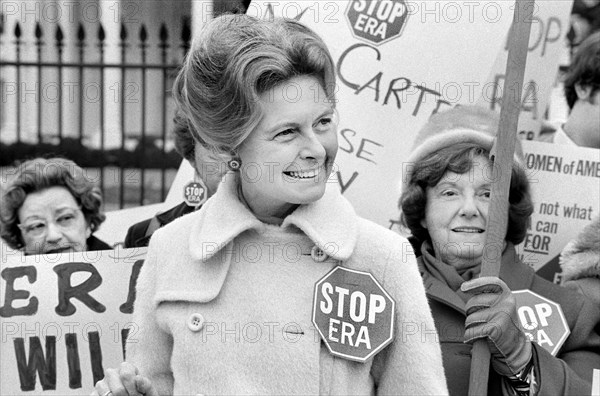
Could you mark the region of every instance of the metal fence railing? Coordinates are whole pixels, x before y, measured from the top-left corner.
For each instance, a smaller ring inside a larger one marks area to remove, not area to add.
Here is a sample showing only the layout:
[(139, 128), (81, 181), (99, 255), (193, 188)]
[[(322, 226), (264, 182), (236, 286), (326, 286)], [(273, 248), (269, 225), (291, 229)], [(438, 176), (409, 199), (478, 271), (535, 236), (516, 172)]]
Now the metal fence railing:
[(189, 47), (191, 33), (189, 17), (185, 17), (178, 29), (178, 36), (174, 41), (170, 37), (171, 33), (165, 24), (153, 24), (154, 31), (149, 31), (144, 24), (134, 27), (120, 24), (118, 43), (111, 48), (111, 57), (107, 56), (106, 34), (102, 24), (87, 26), (80, 24), (66, 32), (59, 24), (44, 26), (37, 22), (33, 34), (34, 40), (24, 41), (24, 30), (18, 22), (8, 31), (0, 30), (2, 53), (0, 64), (2, 95), (0, 114), (0, 167), (6, 169), (25, 159), (41, 156), (63, 156), (90, 170), (104, 192), (107, 210), (163, 201), (181, 159), (175, 151), (169, 131), (172, 125), (173, 103), (169, 92), (176, 72)]

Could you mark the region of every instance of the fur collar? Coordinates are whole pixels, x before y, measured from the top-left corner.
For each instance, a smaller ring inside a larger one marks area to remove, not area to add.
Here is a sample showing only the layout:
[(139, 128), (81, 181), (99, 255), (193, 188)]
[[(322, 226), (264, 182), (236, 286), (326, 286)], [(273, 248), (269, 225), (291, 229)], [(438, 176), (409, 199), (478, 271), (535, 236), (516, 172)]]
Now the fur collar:
[(584, 228), (577, 238), (567, 244), (561, 254), (559, 261), (562, 271), (563, 280), (565, 281), (583, 278), (595, 277), (600, 278), (600, 216), (595, 218), (592, 222)]

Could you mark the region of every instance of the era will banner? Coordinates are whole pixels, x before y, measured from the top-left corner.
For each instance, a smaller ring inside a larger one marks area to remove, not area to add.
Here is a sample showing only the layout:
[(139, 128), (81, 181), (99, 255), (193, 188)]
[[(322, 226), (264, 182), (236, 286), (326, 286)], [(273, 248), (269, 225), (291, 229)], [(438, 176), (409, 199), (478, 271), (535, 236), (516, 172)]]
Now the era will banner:
[(5, 395), (27, 394), (38, 395), (84, 395), (93, 392), (95, 382), (103, 378), (105, 369), (117, 367), (125, 355), (124, 340), (135, 342), (136, 324), (131, 321), (135, 294), (135, 284), (146, 253), (145, 249), (134, 249), (31, 256), (24, 257), (19, 254), (3, 256), (1, 268), (0, 323), (1, 328), (0, 363), (2, 374), (0, 378), (0, 394)]

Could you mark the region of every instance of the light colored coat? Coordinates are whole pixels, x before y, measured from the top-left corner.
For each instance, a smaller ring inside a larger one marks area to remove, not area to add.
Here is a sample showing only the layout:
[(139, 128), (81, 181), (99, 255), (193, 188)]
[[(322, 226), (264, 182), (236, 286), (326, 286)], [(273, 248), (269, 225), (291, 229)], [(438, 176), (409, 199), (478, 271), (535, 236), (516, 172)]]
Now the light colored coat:
[[(324, 197), (315, 203), (301, 206), (285, 219), (281, 227), (260, 223), (237, 198), (234, 178), (229, 174), (217, 193), (197, 212), (185, 216), (157, 231), (153, 237), (137, 285), (134, 320), (140, 330), (128, 340), (127, 359), (148, 376), (161, 394), (347, 394), (447, 395), (439, 344), (412, 248), (405, 238), (356, 216), (351, 206), (335, 188), (328, 188)], [(314, 284), (335, 266), (340, 264), (352, 269), (370, 272), (396, 301), (396, 328), (394, 341), (366, 363), (358, 363), (332, 356), (320, 340), (311, 320)], [(328, 259), (322, 262), (311, 259), (311, 251), (315, 245), (328, 253)]]

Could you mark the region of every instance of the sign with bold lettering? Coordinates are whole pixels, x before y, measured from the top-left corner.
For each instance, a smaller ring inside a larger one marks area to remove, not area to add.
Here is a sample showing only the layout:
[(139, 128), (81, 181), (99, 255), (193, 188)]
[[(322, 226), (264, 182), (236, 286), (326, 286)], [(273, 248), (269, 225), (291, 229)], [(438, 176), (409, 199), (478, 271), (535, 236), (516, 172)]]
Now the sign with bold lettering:
[(363, 362), (372, 357), (392, 341), (394, 332), (395, 302), (374, 277), (370, 273), (353, 270), (338, 266), (316, 283), (313, 304), (313, 314), (312, 321), (329, 350), (333, 355), (359, 362)]
[(545, 349), (554, 356), (556, 355), (566, 340), (570, 332), (568, 325), (560, 305), (529, 290), (512, 291), (512, 293), (516, 300), (517, 310), (518, 315), (523, 331), (531, 341), (536, 343)]
[(501, 49), (512, 19), (511, 2), (497, 1), (470, 2), (378, 0), (362, 1), (268, 1), (252, 0), (246, 13), (259, 18), (285, 17), (298, 20), (316, 31), (325, 41), (335, 62), (337, 78), (336, 105), (340, 118), (338, 129), (339, 150), (329, 183), (338, 186), (360, 215), (391, 229), (398, 221), (398, 200), (403, 170), (412, 165), (403, 162), (408, 158), (416, 133), (432, 114), (459, 104), (475, 104), (484, 89), (484, 84)]
[(125, 338), (134, 341), (138, 328), (132, 321), (133, 304), (135, 297), (135, 285), (146, 253), (145, 249), (135, 249), (27, 256), (16, 254), (3, 257), (0, 273), (0, 324), (1, 328), (0, 361), (1, 372), (0, 387), (4, 395), (75, 395), (90, 394), (94, 389), (95, 382), (103, 378), (105, 369), (117, 367), (125, 356)]
[[(499, 74), (504, 73), (506, 58), (505, 44), (514, 9), (514, 2), (446, 2), (440, 1), (406, 2), (408, 13), (403, 30), (397, 38), (378, 45), (356, 36), (349, 20), (349, 7), (356, 6), (367, 15), (376, 15), (382, 1), (273, 2), (253, 0), (247, 14), (264, 18), (282, 16), (299, 20), (317, 31), (326, 42), (336, 63), (338, 90), (336, 94), (340, 122), (338, 129), (339, 150), (330, 183), (339, 187), (360, 215), (401, 233), (397, 206), (403, 171), (413, 165), (405, 162), (417, 132), (431, 114), (457, 104), (481, 104), (499, 111), (504, 79)], [(530, 229), (523, 243), (517, 247), (523, 261), (547, 279), (553, 280), (559, 270), (557, 257), (563, 248), (600, 210), (600, 176), (598, 150), (557, 146), (522, 139), (535, 208)], [(531, 13), (520, 17), (533, 19), (525, 81), (536, 81), (524, 87), (524, 103), (520, 120), (530, 119), (538, 123), (544, 111), (546, 92), (553, 78), (567, 24), (570, 1), (550, 0), (537, 3)], [(167, 199), (169, 207), (181, 202), (181, 188), (194, 175), (191, 166), (184, 161)], [(530, 140), (536, 128), (520, 124), (521, 138)], [(378, 12), (385, 16), (387, 8)]]
[(202, 180), (200, 180), (188, 183), (184, 188), (184, 200), (188, 206), (198, 207), (204, 203), (207, 199), (208, 194), (206, 186)]
[(352, 29), (352, 33), (358, 38), (375, 45), (391, 40), (399, 36), (408, 18), (409, 11), (404, 0), (355, 0), (348, 2), (346, 13), (346, 17)]
[[(535, 2), (533, 8), (525, 14), (518, 17), (531, 19), (532, 24), (526, 64), (522, 90), (521, 112), (519, 118), (518, 132), (521, 139), (533, 140), (539, 134), (550, 93), (557, 76), (559, 63), (562, 53), (566, 51), (566, 36), (570, 27), (570, 17), (573, 0), (546, 0)], [(486, 86), (490, 88), (484, 90), (478, 104), (500, 112), (503, 91), (508, 50), (507, 45), (499, 53)], [(514, 90), (515, 86), (508, 89)]]
[(534, 209), (525, 239), (517, 248), (520, 258), (540, 275), (549, 280), (559, 282), (554, 278), (560, 270), (558, 258), (563, 248), (595, 217), (600, 214), (600, 151), (596, 149), (560, 145), (534, 141), (522, 141), (527, 176), (531, 186)]

